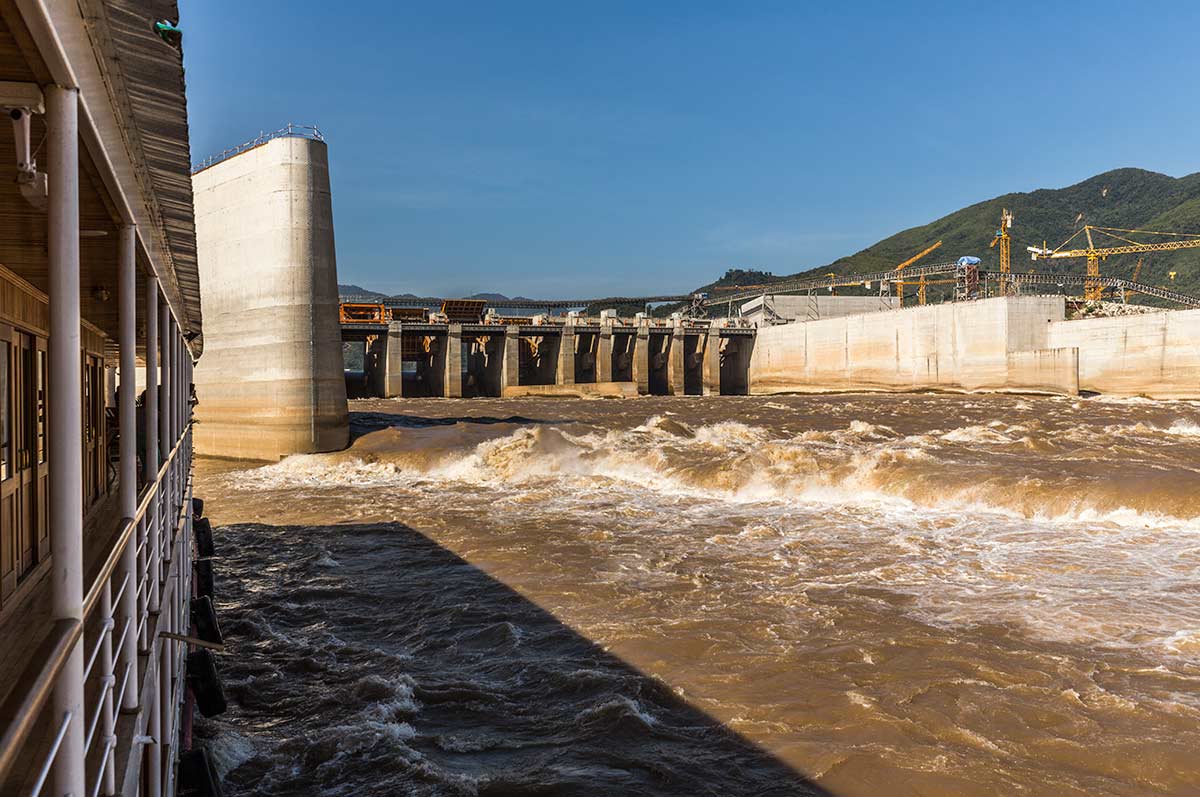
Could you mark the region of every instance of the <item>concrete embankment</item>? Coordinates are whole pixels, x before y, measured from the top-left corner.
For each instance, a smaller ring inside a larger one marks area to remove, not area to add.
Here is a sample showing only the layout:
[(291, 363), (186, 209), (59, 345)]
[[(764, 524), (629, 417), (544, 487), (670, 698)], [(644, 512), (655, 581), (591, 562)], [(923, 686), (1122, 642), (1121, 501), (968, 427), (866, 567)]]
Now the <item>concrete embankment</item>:
[(1076, 347), (1079, 352), (1079, 386), (1082, 390), (1115, 395), (1139, 395), (1156, 398), (1200, 398), (1200, 310), (1152, 312), (1144, 315), (1089, 319), (1051, 323), (1048, 332), (1049, 346)]
[(756, 394), (865, 390), (902, 391), (927, 390), (1000, 391), (1076, 394), (1079, 390), (1077, 352), (1073, 347), (1054, 347), (1049, 341), (1048, 328), (1065, 318), (1065, 302), (1061, 296), (1026, 296), (927, 306), (760, 328), (750, 362), (750, 390)]

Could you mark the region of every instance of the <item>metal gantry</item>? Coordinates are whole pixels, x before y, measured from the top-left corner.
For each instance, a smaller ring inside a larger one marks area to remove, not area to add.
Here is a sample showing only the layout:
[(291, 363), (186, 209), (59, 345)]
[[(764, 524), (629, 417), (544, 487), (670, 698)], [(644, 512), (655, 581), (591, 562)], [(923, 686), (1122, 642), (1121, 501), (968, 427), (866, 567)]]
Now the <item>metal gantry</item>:
[[(1088, 301), (1099, 301), (1103, 296), (1103, 289), (1108, 286), (1100, 280), (1099, 262), (1111, 256), (1173, 251), (1200, 247), (1200, 234), (1179, 233), (1102, 227), (1084, 225), (1056, 249), (1049, 249), (1044, 245), (1040, 247), (1028, 247), (1032, 260), (1086, 258), (1086, 280), (1084, 284), (1084, 298)], [(1115, 245), (1096, 247), (1093, 232), (1119, 242)], [(1065, 248), (1082, 233), (1086, 238), (1087, 248)], [(1157, 240), (1139, 242), (1131, 239), (1130, 235), (1159, 236)], [(1176, 240), (1163, 240), (1163, 238), (1173, 238)]]

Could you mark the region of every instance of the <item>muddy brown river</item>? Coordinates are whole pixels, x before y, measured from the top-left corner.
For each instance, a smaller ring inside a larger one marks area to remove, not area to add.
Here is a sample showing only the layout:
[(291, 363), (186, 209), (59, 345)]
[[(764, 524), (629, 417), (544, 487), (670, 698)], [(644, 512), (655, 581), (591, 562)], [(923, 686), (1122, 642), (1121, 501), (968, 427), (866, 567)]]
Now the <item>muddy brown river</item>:
[(1200, 795), (1200, 403), (1133, 400), (931, 395), (607, 399), (369, 400), (351, 402), (355, 444), (338, 454), (293, 457), (267, 466), (201, 459), (195, 488), (218, 526), (217, 604), (230, 645), (221, 663), (232, 708), (200, 728), (233, 794), (738, 794), (931, 795)]

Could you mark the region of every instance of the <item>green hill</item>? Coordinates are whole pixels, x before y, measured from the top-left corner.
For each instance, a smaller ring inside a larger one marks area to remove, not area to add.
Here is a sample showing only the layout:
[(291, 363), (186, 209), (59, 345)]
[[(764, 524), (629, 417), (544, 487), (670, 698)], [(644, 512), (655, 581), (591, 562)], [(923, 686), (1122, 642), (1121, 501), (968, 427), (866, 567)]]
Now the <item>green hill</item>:
[[(1002, 207), (1014, 212), (1012, 269), (1084, 273), (1084, 260), (1030, 262), (1026, 247), (1031, 245), (1056, 247), (1084, 224), (1131, 229), (1200, 233), (1200, 173), (1177, 178), (1140, 169), (1126, 168), (1106, 172), (1069, 187), (1008, 194), (970, 206), (925, 225), (904, 230), (857, 253), (800, 274), (807, 276), (835, 272), (843, 275), (888, 270), (940, 238), (944, 246), (920, 262), (927, 264), (952, 261), (963, 255), (979, 256), (987, 268), (998, 268), (998, 248), (988, 248), (998, 226)], [(1139, 281), (1195, 294), (1200, 293), (1200, 249), (1147, 255)], [(1113, 257), (1101, 264), (1102, 273), (1130, 278), (1138, 256)], [(1174, 283), (1167, 280), (1169, 271), (1178, 271)]]

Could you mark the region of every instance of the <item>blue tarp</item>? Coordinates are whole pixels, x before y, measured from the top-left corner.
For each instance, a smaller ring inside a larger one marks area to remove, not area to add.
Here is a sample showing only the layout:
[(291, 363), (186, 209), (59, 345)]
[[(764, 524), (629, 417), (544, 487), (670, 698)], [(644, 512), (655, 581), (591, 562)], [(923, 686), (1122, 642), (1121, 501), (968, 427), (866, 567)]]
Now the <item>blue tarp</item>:
[(957, 264), (959, 266), (967, 266), (978, 265), (982, 262), (980, 258), (972, 256), (963, 256), (958, 259)]

